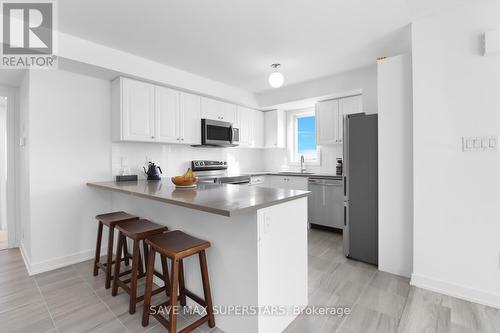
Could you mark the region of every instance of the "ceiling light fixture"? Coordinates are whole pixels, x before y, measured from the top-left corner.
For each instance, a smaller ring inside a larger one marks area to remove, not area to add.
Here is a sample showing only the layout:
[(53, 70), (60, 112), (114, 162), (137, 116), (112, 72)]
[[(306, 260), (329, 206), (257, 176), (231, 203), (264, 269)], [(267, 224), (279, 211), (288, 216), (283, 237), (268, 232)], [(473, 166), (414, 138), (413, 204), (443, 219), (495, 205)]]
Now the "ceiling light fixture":
[(272, 64), (271, 67), (275, 70), (269, 75), (269, 79), (268, 79), (270, 86), (274, 88), (278, 88), (282, 86), (284, 82), (284, 77), (282, 73), (278, 72), (279, 67), (281, 67), (281, 65), (279, 64)]

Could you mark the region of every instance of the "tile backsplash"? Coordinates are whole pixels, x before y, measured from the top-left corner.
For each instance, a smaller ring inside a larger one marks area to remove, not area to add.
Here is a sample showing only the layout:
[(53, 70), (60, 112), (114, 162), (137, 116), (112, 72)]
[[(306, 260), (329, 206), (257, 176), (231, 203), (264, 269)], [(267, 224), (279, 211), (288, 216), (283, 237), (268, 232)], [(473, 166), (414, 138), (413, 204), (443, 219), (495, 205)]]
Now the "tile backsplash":
[(169, 177), (183, 174), (190, 166), (191, 160), (220, 160), (227, 161), (229, 166), (229, 172), (234, 173), (249, 171), (259, 171), (264, 170), (265, 166), (263, 158), (263, 149), (237, 148), (197, 148), (183, 145), (167, 144), (139, 143), (112, 143), (112, 174), (117, 175), (122, 174), (124, 169), (129, 169), (131, 174), (138, 174), (140, 178), (146, 178), (142, 167), (146, 165), (149, 160), (160, 166), (163, 172), (162, 177)]

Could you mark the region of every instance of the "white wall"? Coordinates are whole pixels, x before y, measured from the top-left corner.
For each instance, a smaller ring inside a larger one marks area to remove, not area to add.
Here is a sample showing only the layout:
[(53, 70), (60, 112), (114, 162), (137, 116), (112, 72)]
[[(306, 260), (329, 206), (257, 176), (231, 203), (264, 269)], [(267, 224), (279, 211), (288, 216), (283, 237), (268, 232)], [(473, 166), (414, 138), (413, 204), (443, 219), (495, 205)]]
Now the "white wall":
[(33, 70), (29, 77), (29, 128), (26, 148), (29, 152), (29, 183), (31, 238), (31, 251), (29, 258), (31, 268), (34, 272), (90, 257), (94, 250), (97, 225), (94, 219), (95, 214), (110, 211), (110, 199), (108, 193), (98, 193), (88, 188), (84, 183), (97, 179), (109, 179), (111, 174), (110, 107), (110, 82), (69, 72), (52, 70)]
[(115, 72), (117, 76), (121, 75), (149, 81), (193, 92), (242, 105), (250, 107), (256, 107), (257, 103), (253, 93), (210, 79), (197, 75), (122, 51), (117, 50), (109, 47), (86, 40), (64, 33), (58, 33), (58, 56), (78, 62)]
[(184, 145), (166, 144), (136, 143), (131, 143), (117, 142), (112, 144), (112, 172), (114, 176), (122, 173), (122, 168), (126, 166), (130, 168), (132, 174), (137, 174), (144, 179), (145, 176), (142, 167), (147, 164), (147, 160), (151, 160), (160, 166), (164, 172), (163, 177), (169, 177), (183, 174), (191, 165), (191, 160), (222, 160), (228, 162), (230, 173), (236, 173), (244, 171), (261, 171), (264, 167), (264, 162), (262, 158), (263, 149), (237, 148), (196, 148)]
[(355, 90), (362, 89), (364, 111), (368, 113), (377, 113), (377, 72), (374, 60), (374, 65), (323, 78), (294, 85), (284, 86), (278, 89), (256, 95), (257, 101), (261, 107), (271, 107), (277, 105), (316, 97), (329, 95), (338, 93), (351, 92)]
[[(17, 221), (21, 228), (21, 250), (23, 254), (29, 260), (31, 253), (31, 227), (30, 214), (31, 210), (30, 185), (30, 175), (29, 146), (19, 146), (16, 150), (16, 163), (17, 167), (16, 176), (16, 203)], [(30, 72), (26, 72), (21, 82), (19, 89), (19, 113), (16, 118), (17, 130), (17, 141), (19, 142), (28, 135), (29, 129), (30, 83)]]
[[(321, 155), (321, 165), (311, 165), (306, 162), (306, 168), (308, 172), (334, 174), (336, 171), (336, 158), (341, 158), (343, 155), (343, 150), (342, 145), (329, 145), (320, 147)], [(275, 148), (271, 149), (264, 150), (264, 158), (265, 164), (263, 170), (270, 171), (277, 171), (290, 169), (291, 170), (296, 170), (300, 169), (300, 165), (290, 165), (288, 162), (289, 158), (287, 149), (283, 148)]]
[(412, 277), (413, 284), (457, 296), (500, 307), (500, 271), (499, 267), (500, 241), (500, 193), (500, 152), (478, 153), (462, 153), (461, 148), (461, 136), (499, 135), (500, 131), (500, 101), (498, 94), (500, 83), (500, 55), (486, 57), (482, 56), (482, 32), (500, 27), (500, 2), (484, 0), (432, 17), (414, 22), (412, 29), (413, 52), (414, 144), (414, 273)]
[(410, 277), (412, 270), (413, 231), (413, 188), (412, 159), (413, 155), (412, 146), (412, 113), (411, 58), (409, 54), (387, 58), (378, 62), (378, 141), (379, 221), (379, 270)]
[(0, 93), (0, 230), (7, 230), (6, 200), (6, 182), (7, 170), (6, 157), (7, 159), (6, 150), (6, 146), (7, 114), (7, 98)]

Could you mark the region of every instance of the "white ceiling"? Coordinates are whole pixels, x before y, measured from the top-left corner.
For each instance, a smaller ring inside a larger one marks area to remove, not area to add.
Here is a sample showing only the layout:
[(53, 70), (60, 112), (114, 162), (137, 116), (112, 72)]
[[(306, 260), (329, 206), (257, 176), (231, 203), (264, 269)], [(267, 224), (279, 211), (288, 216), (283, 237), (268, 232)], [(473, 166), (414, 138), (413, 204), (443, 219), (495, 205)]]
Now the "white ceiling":
[(410, 21), (410, 15), (405, 0), (184, 0), (172, 1), (144, 0), (59, 0), (59, 29), (67, 33), (147, 58), (203, 76), (254, 92), (269, 91), (267, 77), (271, 70), (269, 64), (276, 62), (281, 63), (286, 85), (302, 82), (372, 64), (378, 56), (395, 54), (408, 51), (411, 45), (405, 27)]

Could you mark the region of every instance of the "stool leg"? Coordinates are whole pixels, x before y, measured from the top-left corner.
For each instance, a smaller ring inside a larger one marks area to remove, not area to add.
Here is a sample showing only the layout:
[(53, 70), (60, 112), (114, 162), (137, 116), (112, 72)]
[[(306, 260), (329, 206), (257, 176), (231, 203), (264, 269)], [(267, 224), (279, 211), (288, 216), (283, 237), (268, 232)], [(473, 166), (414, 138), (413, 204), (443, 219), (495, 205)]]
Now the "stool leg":
[(133, 240), (133, 251), (132, 268), (131, 277), (130, 294), (129, 313), (134, 314), (136, 310), (137, 285), (140, 255), (139, 242), (138, 240)]
[(166, 297), (170, 297), (170, 281), (169, 277), (167, 261), (165, 256), (161, 255), (160, 257), (161, 257), (162, 270), (165, 286)]
[(179, 279), (179, 263), (178, 259), (172, 259), (172, 270), (170, 295), (170, 301), (169, 324), (169, 332), (176, 332), (177, 310), (178, 283)]
[(144, 327), (149, 325), (149, 321), (151, 301), (152, 293), (153, 275), (154, 269), (155, 251), (152, 247), (150, 253), (149, 251), (148, 260), (146, 278), (146, 286), (145, 290), (143, 310), (142, 325)]
[(124, 261), (126, 266), (129, 266), (129, 255), (127, 242), (125, 242), (123, 248), (123, 252), (125, 260)]
[(143, 249), (145, 270), (147, 271), (148, 266), (149, 250), (148, 246), (145, 241), (145, 240), (142, 241), (143, 245)]
[(183, 261), (181, 258), (179, 261), (179, 297), (181, 306), (186, 306), (185, 284), (184, 276)]
[(120, 264), (122, 249), (124, 242), (126, 242), (121, 232), (119, 232), (118, 237), (116, 253), (117, 253), (116, 258), (116, 262), (114, 267), (113, 282), (112, 292), (112, 296), (116, 296), (117, 295), (118, 287), (118, 282), (117, 282), (120, 276), (120, 270), (121, 266)]
[(110, 226), (109, 227), (108, 244), (107, 258), (106, 273), (105, 288), (109, 290), (111, 283), (111, 277), (112, 265), (113, 253), (114, 227)]
[(98, 223), (98, 228), (96, 244), (95, 257), (93, 271), (93, 276), (97, 276), (98, 274), (98, 268), (99, 268), (97, 264), (100, 262), (100, 255), (101, 247), (102, 235), (103, 225), (99, 220)]
[(208, 324), (212, 329), (215, 325), (215, 321), (213, 311), (213, 306), (211, 296), (210, 286), (209, 281), (208, 270), (206, 260), (206, 255), (204, 250), (199, 252), (200, 267), (202, 276), (203, 289), (204, 291), (204, 296), (207, 307), (206, 311), (209, 317), (209, 321)]

